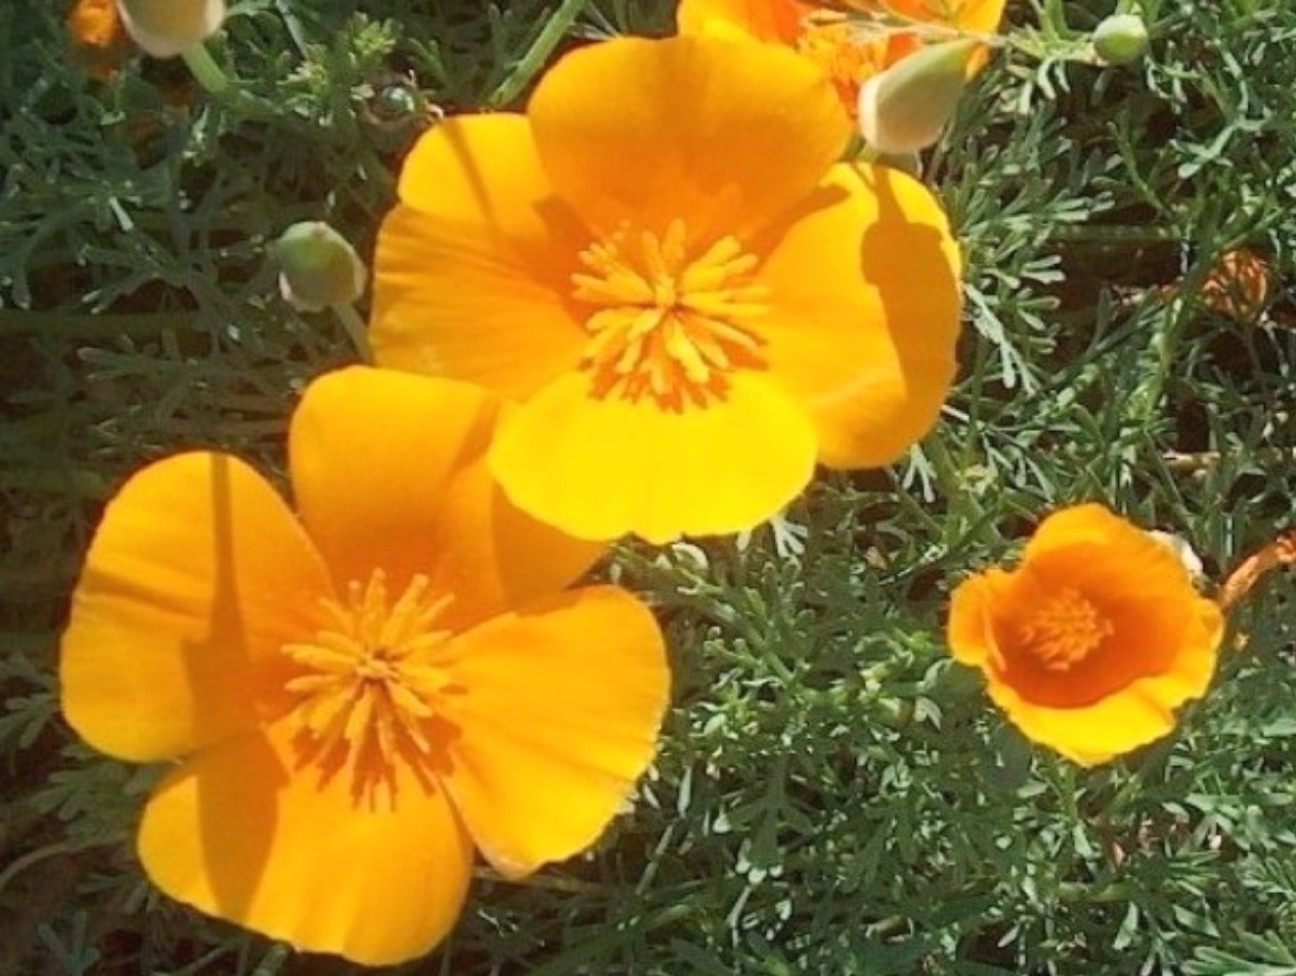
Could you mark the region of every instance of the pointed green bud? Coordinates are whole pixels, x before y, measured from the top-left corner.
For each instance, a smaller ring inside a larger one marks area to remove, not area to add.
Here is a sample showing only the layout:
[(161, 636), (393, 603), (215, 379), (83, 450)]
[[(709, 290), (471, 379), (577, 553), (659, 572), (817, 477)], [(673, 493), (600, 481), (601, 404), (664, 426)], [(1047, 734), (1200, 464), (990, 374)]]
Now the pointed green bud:
[(1143, 19), (1134, 14), (1118, 14), (1106, 17), (1092, 33), (1092, 42), (1096, 53), (1104, 62), (1114, 65), (1123, 65), (1135, 62), (1145, 54), (1149, 45), (1149, 34)]
[(280, 266), (279, 282), (281, 294), (293, 307), (303, 311), (319, 311), (331, 306), (351, 304), (363, 293), (367, 278), (367, 270), (350, 244), (330, 226), (321, 222), (302, 222), (289, 227), (275, 244), (273, 250)]
[(969, 62), (981, 44), (975, 40), (966, 39), (928, 45), (866, 81), (860, 90), (858, 112), (861, 133), (870, 147), (882, 153), (899, 155), (915, 153), (934, 144), (954, 113), (966, 87)]
[(162, 58), (173, 57), (198, 44), (219, 30), (226, 16), (225, 0), (116, 0), (126, 30), (140, 47), (151, 56)]

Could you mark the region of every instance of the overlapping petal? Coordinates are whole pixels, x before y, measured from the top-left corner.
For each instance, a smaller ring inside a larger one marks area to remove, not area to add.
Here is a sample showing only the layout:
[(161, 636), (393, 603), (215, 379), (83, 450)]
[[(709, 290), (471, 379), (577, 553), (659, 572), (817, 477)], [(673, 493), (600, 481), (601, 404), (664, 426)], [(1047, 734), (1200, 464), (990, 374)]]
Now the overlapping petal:
[(416, 574), (429, 576), (433, 589), (453, 596), (440, 624), (457, 629), (535, 597), (559, 591), (586, 571), (603, 553), (605, 547), (573, 539), (522, 514), (507, 499), (488, 471), (485, 456), (503, 408), (499, 400), (478, 386), (356, 366), (324, 376), (310, 386), (293, 417), (290, 438), (291, 469), (299, 511), (341, 588), (350, 580), (366, 581), (375, 568), (383, 568), (396, 593)]
[(593, 587), (534, 603), (491, 620), (454, 640), (442, 665), (462, 692), (446, 694), (441, 714), (459, 730), (446, 746), (451, 769), (445, 782), (478, 846), (495, 867), (507, 875), (527, 874), (545, 863), (570, 856), (596, 840), (650, 761), (669, 692), (669, 676), (661, 636), (649, 610), (617, 587)]
[(370, 338), (378, 365), (472, 381), (512, 398), (526, 398), (555, 373), (577, 360), (586, 335), (570, 305), (571, 277), (590, 235), (565, 205), (555, 196), (537, 158), (528, 120), (520, 115), (464, 116), (445, 121), (422, 137), (405, 161), (400, 183), (401, 203), (384, 219), (375, 256), (375, 286)]
[(828, 466), (847, 468), (890, 464), (936, 422), (956, 370), (955, 345), (960, 325), (959, 253), (939, 204), (927, 189), (902, 173), (881, 167), (855, 167), (838, 164), (814, 195), (778, 226), (771, 228), (757, 246), (768, 252), (758, 277), (770, 292), (769, 313), (760, 320), (771, 377), (811, 411), (818, 432), (820, 461)]
[(279, 647), (302, 633), (309, 633), (319, 624), (319, 600), (333, 591), (319, 555), (274, 489), (242, 461), (221, 454), (191, 453), (167, 458), (138, 472), (109, 504), (76, 588), (61, 655), (62, 703), (69, 722), (91, 745), (117, 756), (142, 762), (168, 758), (215, 743), (283, 709), (282, 683), (288, 672)]
[(140, 857), (152, 881), (176, 899), (307, 950), (336, 953), (372, 966), (402, 961), (425, 953), (445, 936), (460, 913), (470, 878), (473, 845), (444, 790), (435, 782), (421, 782), (405, 767), (395, 766), (395, 797), (356, 797), (345, 774), (321, 782), (317, 768), (299, 765), (292, 744), (292, 723), (284, 721), (228, 741), (191, 758), (160, 785), (146, 806), (138, 840)]
[(845, 147), (849, 132), (848, 119), (829, 84), (814, 67), (790, 51), (701, 37), (660, 41), (622, 39), (573, 51), (553, 67), (536, 88), (528, 110), (540, 159), (555, 189), (599, 233), (611, 232), (624, 222), (661, 234), (676, 218), (688, 221), (691, 240), (709, 241), (723, 234), (742, 236), (775, 218), (809, 193)]
[(748, 528), (776, 514), (802, 490), (813, 472), (816, 448), (815, 431), (804, 409), (760, 373), (734, 372), (727, 395), (703, 407), (666, 411), (650, 398), (593, 397), (588, 376), (573, 372), (561, 377), (521, 407), (502, 425), (491, 449), (490, 465), (513, 503), (577, 537), (606, 540), (632, 531), (650, 542), (666, 542), (684, 534), (720, 534)]

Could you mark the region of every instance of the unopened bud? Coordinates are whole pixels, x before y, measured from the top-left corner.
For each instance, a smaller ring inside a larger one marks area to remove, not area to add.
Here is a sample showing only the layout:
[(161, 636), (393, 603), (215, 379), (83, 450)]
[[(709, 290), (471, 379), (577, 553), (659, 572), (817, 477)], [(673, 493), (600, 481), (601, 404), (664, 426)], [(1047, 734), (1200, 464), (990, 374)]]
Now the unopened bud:
[(1091, 35), (1095, 53), (1106, 63), (1116, 65), (1130, 64), (1140, 59), (1147, 51), (1149, 44), (1149, 35), (1143, 19), (1134, 14), (1117, 14), (1108, 17), (1101, 22)]
[(1166, 548), (1178, 558), (1191, 578), (1195, 581), (1201, 579), (1204, 574), (1204, 567), (1201, 559), (1187, 540), (1175, 534), (1159, 530), (1147, 530), (1147, 534)]
[(958, 40), (927, 46), (866, 81), (860, 90), (858, 111), (861, 133), (870, 147), (885, 154), (911, 154), (933, 145), (954, 113), (966, 87), (969, 62), (981, 45), (974, 40)]
[(173, 57), (198, 44), (219, 30), (226, 16), (225, 0), (117, 0), (123, 23), (129, 33), (139, 46), (150, 55), (161, 58)]
[(295, 308), (302, 311), (320, 311), (330, 306), (352, 303), (363, 293), (367, 278), (367, 270), (350, 244), (335, 230), (323, 222), (302, 222), (288, 228), (273, 247), (280, 266), (279, 282), (281, 294)]

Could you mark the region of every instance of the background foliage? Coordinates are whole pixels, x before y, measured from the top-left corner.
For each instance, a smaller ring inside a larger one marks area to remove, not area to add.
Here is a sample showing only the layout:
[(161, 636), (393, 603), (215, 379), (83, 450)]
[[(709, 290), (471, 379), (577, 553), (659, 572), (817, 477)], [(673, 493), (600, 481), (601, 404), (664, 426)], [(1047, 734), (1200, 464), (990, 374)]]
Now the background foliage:
[[(821, 480), (790, 514), (792, 530), (655, 551), (627, 546), (608, 571), (647, 592), (674, 638), (676, 698), (658, 767), (598, 850), (519, 886), (480, 880), (454, 938), (405, 973), (647, 976), (1152, 973), (1239, 976), (1296, 975), (1296, 699), (1291, 581), (1272, 578), (1234, 620), (1247, 646), (1226, 656), (1212, 696), (1187, 712), (1179, 735), (1122, 762), (1088, 773), (1030, 747), (989, 708), (976, 678), (949, 664), (940, 637), (947, 592), (968, 571), (1009, 556), (1045, 510), (1089, 498), (1192, 539), (1213, 578), (1291, 523), (1296, 308), (1288, 290), (1296, 244), (1296, 7), (1250, 0), (1144, 3), (1156, 42), (1142, 65), (1112, 70), (1055, 58), (1113, 8), (1111, 0), (1035, 0), (1010, 7), (1018, 47), (985, 72), (928, 172), (966, 246), (967, 312), (961, 383), (938, 430), (895, 469)], [(210, 100), (177, 63), (129, 58), (110, 82), (93, 80), (64, 38), (65, 2), (18, 0), (0, 18), (0, 889), (0, 974), (350, 974), (355, 966), (290, 953), (173, 904), (150, 890), (132, 856), (132, 826), (154, 772), (116, 764), (79, 745), (57, 714), (54, 654), (69, 591), (103, 499), (136, 465), (181, 447), (221, 446), (281, 471), (283, 422), (305, 380), (350, 358), (345, 336), (330, 316), (301, 316), (279, 302), (264, 249), (286, 224), (327, 218), (368, 254), (400, 155), (432, 112), (500, 105), (527, 80), (516, 69), (558, 3), (553, 0), (240, 1), (215, 54), (246, 80), (247, 99)], [(1215, 315), (1193, 296), (1223, 253), (1241, 245), (1265, 255), (1275, 273), (1273, 292), (1255, 322)], [(668, 32), (671, 0), (591, 0), (565, 43), (615, 32)]]

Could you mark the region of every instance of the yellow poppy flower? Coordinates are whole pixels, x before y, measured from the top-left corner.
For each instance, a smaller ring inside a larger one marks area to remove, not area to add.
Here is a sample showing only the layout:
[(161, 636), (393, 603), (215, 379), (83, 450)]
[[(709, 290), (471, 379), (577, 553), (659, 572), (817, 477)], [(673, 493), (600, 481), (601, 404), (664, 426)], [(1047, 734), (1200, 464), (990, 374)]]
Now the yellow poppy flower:
[(1017, 570), (992, 569), (964, 581), (953, 594), (947, 635), (954, 658), (983, 671), (991, 698), (1025, 735), (1086, 766), (1104, 762), (1162, 737), (1175, 726), (1174, 709), (1205, 692), (1212, 676), (1223, 631), (1223, 616), (1217, 604), (1197, 594), (1181, 557), (1170, 547), (1095, 503), (1064, 509), (1045, 519), (1025, 548)]
[(462, 909), (475, 846), (499, 872), (516, 878), (594, 842), (650, 760), (669, 690), (662, 638), (649, 610), (625, 591), (608, 585), (563, 591), (601, 552), (538, 524), (506, 504), (484, 463), (499, 406), (485, 391), (463, 384), (356, 367), (321, 378), (308, 389), (291, 423), (290, 459), (297, 518), (265, 480), (233, 456), (198, 451), (165, 459), (134, 475), (107, 508), (76, 589), (61, 658), (62, 702), (67, 719), (88, 742), (117, 757), (144, 762), (181, 758), (147, 802), (137, 845), (144, 867), (161, 890), (193, 906), (307, 950), (337, 953), (366, 964), (389, 964), (425, 953), (445, 935)]
[(607, 540), (632, 531), (651, 542), (747, 529), (775, 514), (806, 486), (816, 461), (841, 469), (891, 463), (934, 424), (955, 370), (954, 347), (959, 325), (958, 254), (939, 204), (921, 184), (891, 169), (837, 165), (850, 125), (829, 84), (810, 63), (781, 47), (698, 38), (624, 39), (589, 46), (565, 56), (540, 82), (527, 113), (457, 117), (435, 127), (413, 148), (400, 179), (400, 202), (383, 222), (375, 262), (371, 342), (379, 364), (474, 381), (521, 404), (501, 426), (489, 460), (505, 491), (518, 507), (576, 537)]
[[(846, 0), (842, 3), (821, 3), (810, 0), (681, 0), (676, 17), (681, 34), (708, 34), (724, 37), (748, 37), (790, 46), (819, 65), (836, 87), (845, 106), (854, 113), (862, 83), (920, 48), (924, 42), (915, 32), (902, 30), (876, 31), (871, 37), (869, 20), (844, 12), (847, 7), (859, 13), (904, 18), (975, 34), (989, 34), (997, 31), (1007, 0)], [(969, 76), (985, 64), (986, 51), (982, 51), (968, 63)]]

